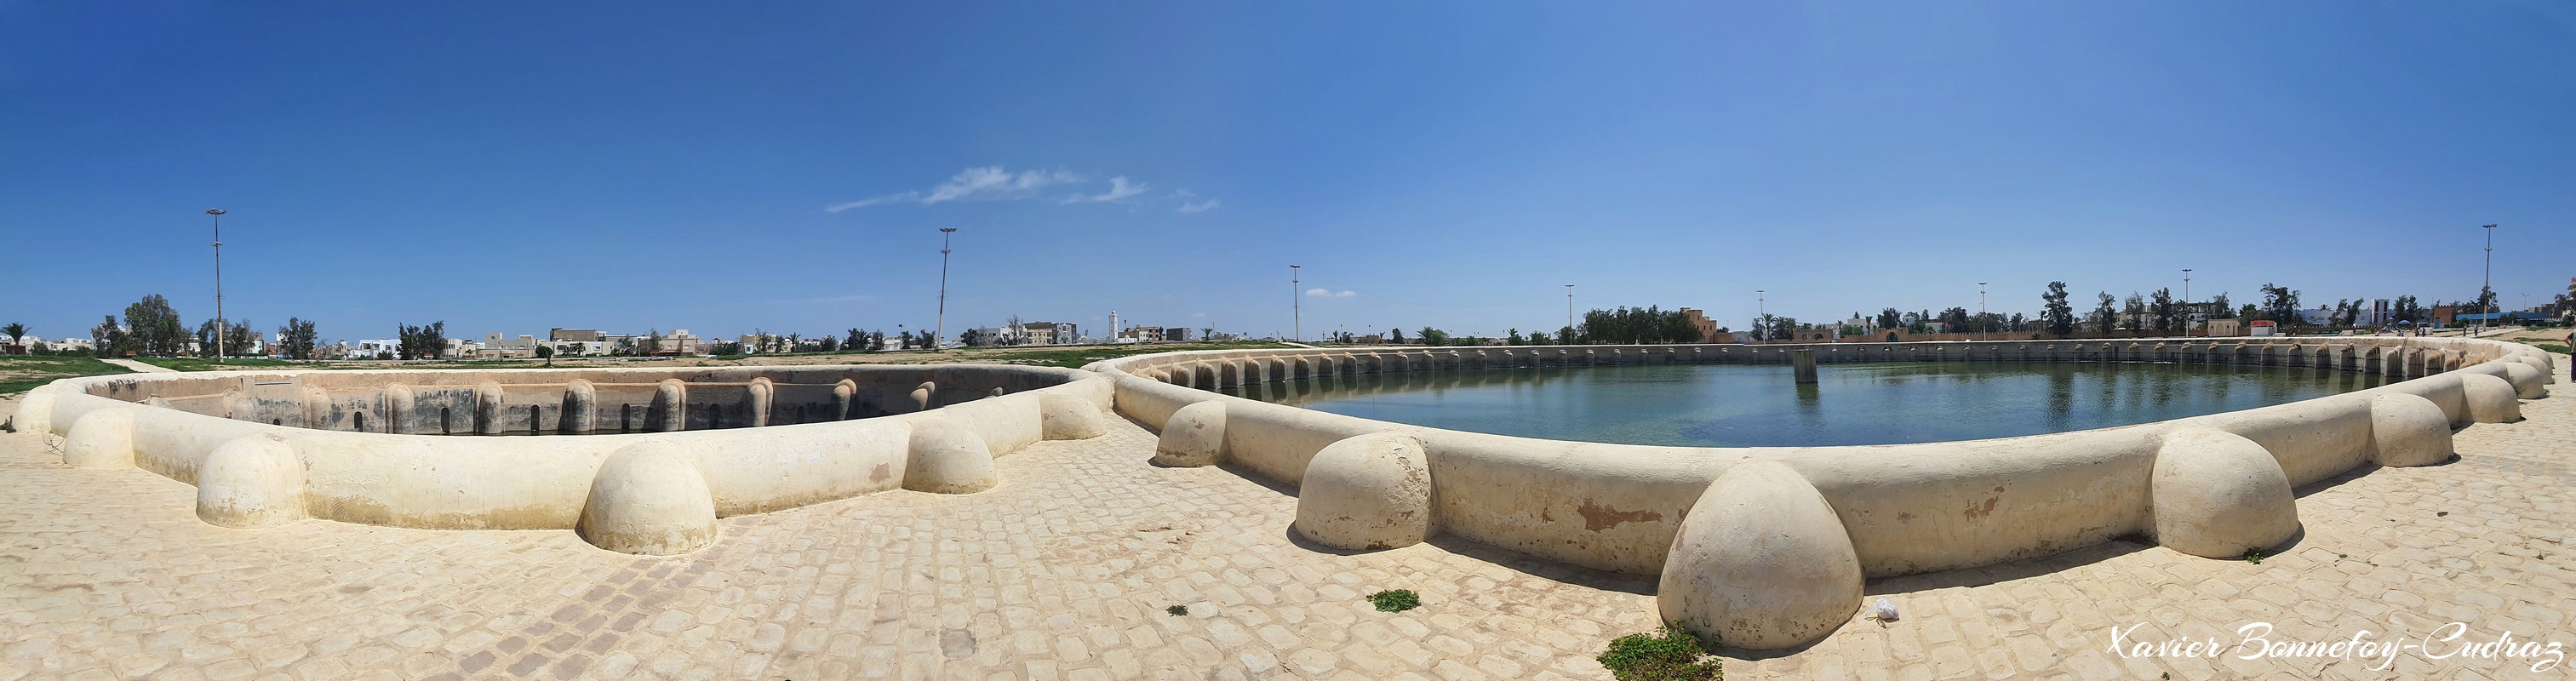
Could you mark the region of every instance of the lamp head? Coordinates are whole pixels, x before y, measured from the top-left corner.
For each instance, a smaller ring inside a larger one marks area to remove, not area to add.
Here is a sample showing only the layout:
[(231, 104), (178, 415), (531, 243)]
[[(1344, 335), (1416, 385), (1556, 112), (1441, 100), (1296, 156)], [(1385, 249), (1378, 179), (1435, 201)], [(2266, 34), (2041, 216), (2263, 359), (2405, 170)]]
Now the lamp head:
[(210, 209), (205, 210), (205, 214), (219, 216), (227, 213), (227, 211), (220, 209)]

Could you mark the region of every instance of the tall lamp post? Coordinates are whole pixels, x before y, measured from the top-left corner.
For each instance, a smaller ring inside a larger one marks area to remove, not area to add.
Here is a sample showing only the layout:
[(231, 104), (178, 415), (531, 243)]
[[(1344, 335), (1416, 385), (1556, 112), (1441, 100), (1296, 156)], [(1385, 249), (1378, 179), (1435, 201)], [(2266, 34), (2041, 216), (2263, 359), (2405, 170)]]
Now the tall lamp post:
[(1302, 342), (1302, 319), (1301, 302), (1302, 294), (1298, 277), (1301, 266), (1292, 264), (1291, 268), (1292, 272), (1292, 332), (1294, 341)]
[(204, 212), (213, 218), (214, 238), (212, 245), (214, 253), (215, 275), (215, 300), (217, 312), (214, 343), (217, 355), (216, 363), (221, 364), (226, 354), (226, 324), (222, 309), (222, 300), (220, 270), (220, 251), (222, 244), (220, 237), (220, 216), (228, 212), (224, 210), (210, 208)]
[(943, 234), (941, 282), (935, 332), (931, 340), (931, 349), (935, 351), (939, 350), (944, 336), (944, 312), (945, 280), (947, 275), (950, 250), (950, 236), (959, 229), (951, 227), (938, 230)]
[[(2491, 287), (2492, 257), (2492, 236), (2497, 224), (2487, 224), (2482, 227), (2486, 235), (2485, 258), (2485, 271), (2482, 277), (2482, 292), (2483, 304), (2482, 314), (2493, 314), (2494, 298)], [(2482, 318), (2480, 323), (2472, 333), (2472, 337), (2486, 328), (2492, 318)]]
[(1566, 325), (1559, 339), (1559, 345), (1572, 345), (1573, 325), (1573, 304), (1574, 284), (1566, 284), (1568, 303), (1568, 313)]
[(1768, 341), (1771, 334), (1764, 326), (1767, 321), (1767, 303), (1764, 297), (1765, 290), (1757, 288), (1757, 315), (1752, 328), (1757, 342)]
[(2183, 335), (2188, 337), (2193, 325), (2194, 317), (2194, 307), (2189, 296), (2190, 274), (2194, 268), (2183, 268), (2183, 301), (2184, 305), (2183, 324)]
[(1989, 323), (1987, 316), (1987, 282), (1979, 282), (1980, 290), (1980, 307), (1978, 323), (1981, 330), (1981, 341), (1990, 340)]

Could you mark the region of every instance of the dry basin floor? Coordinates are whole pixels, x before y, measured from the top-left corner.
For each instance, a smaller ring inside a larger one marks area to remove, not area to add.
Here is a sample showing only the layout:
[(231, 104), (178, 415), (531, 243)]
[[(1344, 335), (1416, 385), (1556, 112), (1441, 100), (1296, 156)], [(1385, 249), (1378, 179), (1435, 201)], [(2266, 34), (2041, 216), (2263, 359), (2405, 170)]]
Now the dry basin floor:
[[(1501, 679), (1607, 678), (1593, 658), (1613, 637), (1655, 627), (1652, 579), (1579, 571), (1456, 540), (1360, 555), (1323, 551), (1291, 537), (1295, 500), (1286, 489), (1225, 470), (1151, 467), (1152, 434), (1119, 420), (1107, 437), (1039, 444), (1000, 460), (1001, 487), (965, 497), (894, 492), (725, 521), (713, 547), (677, 558), (634, 557), (594, 549), (568, 531), (416, 531), (311, 520), (261, 532), (218, 529), (193, 517), (194, 488), (141, 470), (72, 470), (33, 433), (0, 434), (0, 679), (851, 678), (1080, 679), (1168, 678)], [(1893, 601), (1902, 618), (1885, 624), (1860, 615), (1828, 639), (1800, 651), (1726, 655), (1729, 678), (2554, 678), (2571, 676), (2566, 664), (2534, 673), (2535, 658), (2479, 642), (2576, 641), (2570, 482), (2576, 482), (2576, 397), (2525, 402), (2526, 422), (2478, 425), (2458, 434), (2459, 461), (2437, 467), (2359, 472), (2299, 490), (2304, 537), (2259, 564), (2198, 558), (2122, 541), (2035, 561), (1872, 582), (1869, 598)], [(2392, 657), (2239, 659), (2242, 626), (2268, 622), (2270, 642), (2414, 641)], [(2111, 652), (2115, 627), (2128, 643), (2216, 639), (2223, 655), (2125, 657)], [(1422, 607), (1393, 615), (1371, 610), (1364, 596), (1384, 588), (1419, 591)], [(2439, 640), (2451, 621), (2467, 625), (2457, 639)]]

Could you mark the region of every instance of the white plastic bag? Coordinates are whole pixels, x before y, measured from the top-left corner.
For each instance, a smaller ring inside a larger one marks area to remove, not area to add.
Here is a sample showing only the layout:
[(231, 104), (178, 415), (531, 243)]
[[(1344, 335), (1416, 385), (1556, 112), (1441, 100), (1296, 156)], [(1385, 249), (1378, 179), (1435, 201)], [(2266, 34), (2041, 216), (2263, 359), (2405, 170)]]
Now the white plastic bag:
[(1899, 613), (1895, 605), (1889, 599), (1881, 598), (1876, 601), (1872, 607), (1874, 617), (1883, 622), (1891, 622), (1899, 619)]

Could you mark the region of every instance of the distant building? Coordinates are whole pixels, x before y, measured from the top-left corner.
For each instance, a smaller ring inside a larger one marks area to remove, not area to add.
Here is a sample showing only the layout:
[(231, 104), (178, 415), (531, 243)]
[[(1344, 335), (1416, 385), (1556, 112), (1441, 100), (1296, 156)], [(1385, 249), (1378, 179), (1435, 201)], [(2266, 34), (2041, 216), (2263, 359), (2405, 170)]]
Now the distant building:
[(587, 329), (575, 329), (551, 328), (547, 340), (557, 341), (599, 342), (605, 340), (603, 334), (597, 330)]
[(1079, 343), (1081, 338), (1076, 324), (1069, 322), (1051, 322), (1041, 321), (1022, 324), (1025, 334), (1026, 343), (1033, 345), (1055, 345)]
[(1158, 342), (1165, 339), (1164, 327), (1137, 325), (1118, 333), (1116, 337), (1123, 342)]
[(515, 359), (534, 358), (538, 343), (533, 336), (524, 334), (511, 338), (505, 338), (502, 333), (486, 333), (485, 339), (473, 354), (476, 359)]
[(347, 352), (347, 359), (375, 359), (381, 356), (388, 358), (398, 358), (400, 351), (399, 341), (395, 339), (358, 340)]
[(2205, 322), (2208, 336), (2223, 337), (2244, 335), (2243, 326), (2243, 320), (2234, 318), (2226, 318), (2224, 319), (2210, 319)]

